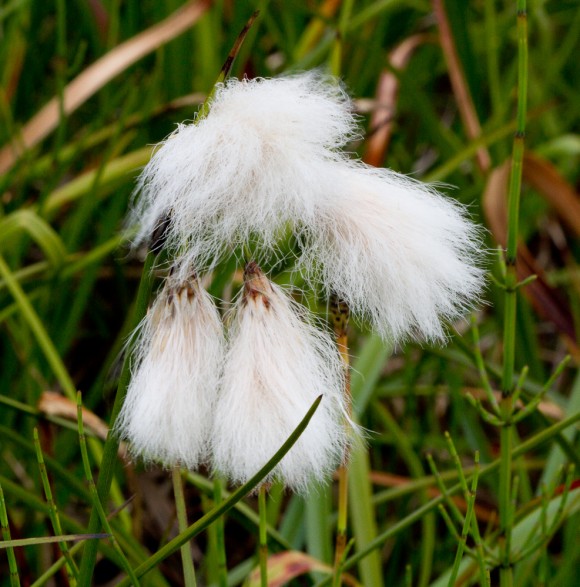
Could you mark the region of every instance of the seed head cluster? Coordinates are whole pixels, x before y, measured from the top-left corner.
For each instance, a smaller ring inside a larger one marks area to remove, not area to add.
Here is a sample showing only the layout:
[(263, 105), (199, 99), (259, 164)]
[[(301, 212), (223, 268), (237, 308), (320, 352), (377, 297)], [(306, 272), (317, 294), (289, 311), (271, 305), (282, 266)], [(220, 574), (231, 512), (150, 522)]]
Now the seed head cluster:
[(280, 239), (291, 232), (301, 245), (296, 267), (311, 285), (344, 301), (353, 313), (367, 322), (386, 340), (397, 343), (410, 338), (433, 340), (446, 338), (445, 322), (459, 318), (477, 299), (483, 284), (481, 233), (460, 204), (441, 195), (434, 188), (390, 170), (370, 167), (343, 150), (360, 132), (348, 96), (338, 81), (317, 71), (273, 79), (231, 80), (217, 87), (208, 116), (182, 126), (160, 144), (141, 175), (128, 223), (138, 226), (136, 246), (161, 233), (172, 272), (137, 333), (133, 376), (118, 425), (120, 434), (131, 441), (135, 453), (167, 465), (197, 466), (203, 462), (238, 484), (250, 479), (294, 430), (318, 394), (324, 397), (307, 429), (270, 475), (298, 492), (323, 479), (345, 458), (352, 435), (344, 389), (345, 374), (333, 339), (282, 288), (271, 282), (254, 261), (246, 265), (243, 287), (235, 303), (226, 335), (214, 303), (194, 276), (211, 270), (240, 247), (252, 249), (265, 259), (278, 253)]

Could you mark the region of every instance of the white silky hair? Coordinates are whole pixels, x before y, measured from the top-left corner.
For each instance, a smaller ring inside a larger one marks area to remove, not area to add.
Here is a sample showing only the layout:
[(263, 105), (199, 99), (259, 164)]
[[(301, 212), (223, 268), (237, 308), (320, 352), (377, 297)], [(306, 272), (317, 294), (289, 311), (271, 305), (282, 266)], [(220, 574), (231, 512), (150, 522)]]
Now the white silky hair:
[(437, 192), (435, 188), (388, 169), (377, 169), (358, 161), (344, 162), (329, 165), (335, 170), (326, 175), (333, 178), (325, 202), (320, 197), (315, 221), (309, 226), (306, 234), (301, 265), (312, 282), (322, 282), (327, 294), (334, 293), (343, 299), (354, 313), (369, 320), (381, 337), (396, 343), (409, 338), (425, 339), (431, 341), (445, 339), (446, 333), (442, 321), (458, 319), (478, 298), (483, 286), (484, 272), (480, 265), (483, 251), (482, 232), (469, 218), (465, 207)]
[(275, 247), (276, 239), (289, 223), (292, 228), (311, 221), (318, 192), (315, 166), (322, 160), (341, 160), (343, 154), (338, 150), (352, 139), (358, 130), (348, 97), (336, 79), (316, 71), (273, 79), (231, 80), (218, 86), (207, 116), (191, 124), (183, 124), (159, 146), (140, 176), (136, 192), (142, 193), (135, 201), (128, 223), (141, 226), (135, 242), (147, 241), (166, 215), (172, 217), (167, 234), (167, 247), (178, 255), (178, 269), (184, 276), (192, 266), (198, 270), (212, 268), (226, 250), (247, 242), (257, 235), (261, 244), (267, 248)]
[(301, 307), (279, 287), (266, 280), (262, 274), (250, 285), (251, 293), (240, 296), (236, 304), (220, 395), (216, 408), (212, 439), (213, 469), (238, 484), (248, 481), (279, 449), (303, 418), (317, 397), (323, 395), (321, 403), (302, 435), (264, 482), (280, 479), (287, 487), (301, 493), (326, 480), (345, 458), (350, 437), (343, 394), (344, 374), (340, 356), (329, 334), (314, 326)]
[(209, 435), (214, 404), (217, 394), (225, 349), (222, 323), (213, 300), (194, 277), (184, 283), (169, 278), (136, 333), (133, 373), (124, 403), (115, 427), (120, 437), (129, 441), (132, 455), (141, 457), (147, 462), (159, 462), (167, 467), (180, 466), (193, 470), (209, 459)]
[(460, 204), (438, 193), (436, 189), (390, 170), (371, 168), (341, 150), (359, 131), (347, 95), (336, 79), (314, 71), (276, 79), (232, 80), (218, 86), (207, 117), (188, 125), (182, 125), (159, 146), (140, 178), (137, 190), (142, 194), (135, 202), (129, 222), (141, 225), (136, 242), (146, 241), (169, 216), (166, 240), (171, 266), (178, 279), (185, 279), (193, 266), (198, 270), (212, 269), (226, 253), (246, 244), (259, 259), (278, 254), (278, 239), (291, 230), (303, 244), (299, 266), (313, 285), (321, 283), (326, 294), (335, 293), (346, 301), (355, 315), (368, 320), (383, 338), (398, 343), (410, 338), (432, 341), (446, 339), (445, 322), (461, 317), (477, 300), (483, 286), (481, 233)]

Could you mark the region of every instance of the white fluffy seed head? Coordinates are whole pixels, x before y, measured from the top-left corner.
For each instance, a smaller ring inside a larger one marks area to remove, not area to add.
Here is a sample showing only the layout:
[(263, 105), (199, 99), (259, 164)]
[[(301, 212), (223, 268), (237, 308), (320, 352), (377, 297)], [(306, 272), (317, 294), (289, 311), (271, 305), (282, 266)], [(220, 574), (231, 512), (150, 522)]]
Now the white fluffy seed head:
[(180, 269), (185, 275), (193, 265), (196, 269), (213, 266), (225, 249), (247, 242), (256, 236), (265, 247), (272, 247), (287, 223), (294, 227), (311, 219), (317, 194), (317, 177), (312, 168), (318, 161), (343, 157), (337, 150), (351, 140), (357, 128), (347, 96), (337, 81), (318, 72), (272, 79), (230, 80), (217, 88), (208, 116), (192, 124), (183, 124), (159, 146), (139, 179), (137, 190), (141, 195), (136, 201), (128, 223), (140, 225), (137, 243), (147, 241), (165, 216), (171, 215), (171, 225), (167, 233), (167, 247), (180, 254)]
[(301, 265), (312, 282), (321, 282), (326, 293), (336, 293), (348, 303), (354, 313), (368, 320), (384, 338), (397, 342), (410, 338), (445, 339), (444, 322), (458, 318), (477, 300), (483, 281), (480, 261), (483, 249), (480, 235), (462, 206), (438, 194), (435, 189), (389, 170), (371, 168), (340, 150), (356, 134), (356, 122), (344, 91), (334, 79), (314, 72), (276, 79), (232, 80), (218, 87), (208, 116), (196, 124), (181, 125), (157, 150), (139, 180), (140, 195), (129, 221), (141, 225), (137, 243), (148, 239), (169, 216), (165, 237), (176, 277), (186, 279), (193, 267), (200, 269), (213, 267), (226, 250), (251, 243), (258, 256), (276, 253), (279, 236), (291, 229), (304, 243)]
[(343, 391), (344, 377), (340, 358), (331, 337), (308, 321), (297, 305), (280, 288), (268, 281), (253, 262), (246, 269), (244, 290), (237, 303), (219, 401), (217, 405), (212, 436), (214, 469), (236, 483), (245, 483), (273, 456), (300, 422), (318, 396), (323, 395), (322, 401), (303, 434), (266, 480), (278, 479), (295, 491), (302, 492), (327, 478), (344, 458), (349, 441), (349, 434), (346, 425)]
[(169, 279), (137, 331), (132, 377), (122, 409), (115, 426), (120, 436), (130, 441), (132, 453), (148, 461), (158, 461), (169, 467), (179, 465), (193, 470), (208, 460), (209, 440), (212, 414), (217, 393), (224, 354), (224, 341), (222, 324), (214, 303), (194, 277), (184, 283)]
[(327, 293), (333, 292), (346, 301), (353, 312), (370, 320), (375, 329), (386, 339), (397, 342), (410, 338), (445, 339), (443, 321), (459, 318), (477, 299), (483, 285), (483, 271), (480, 266), (483, 248), (480, 230), (468, 218), (465, 208), (453, 200), (444, 197), (433, 188), (387, 169), (370, 168), (359, 161), (326, 164), (334, 168), (332, 186), (328, 186), (326, 202), (320, 199), (315, 222), (309, 227), (306, 235), (302, 265), (311, 281), (322, 282)]

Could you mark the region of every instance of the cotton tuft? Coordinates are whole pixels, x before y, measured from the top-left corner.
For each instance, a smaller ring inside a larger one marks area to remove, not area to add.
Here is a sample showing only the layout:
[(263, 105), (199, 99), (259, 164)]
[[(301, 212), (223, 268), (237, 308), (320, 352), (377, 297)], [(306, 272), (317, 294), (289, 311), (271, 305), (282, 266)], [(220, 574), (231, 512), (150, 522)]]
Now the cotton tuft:
[(344, 155), (338, 150), (354, 137), (357, 128), (348, 97), (337, 81), (316, 71), (303, 74), (272, 79), (232, 80), (218, 86), (207, 117), (190, 124), (180, 124), (175, 132), (160, 144), (140, 177), (136, 190), (142, 194), (135, 204), (128, 223), (141, 226), (135, 242), (146, 242), (166, 217), (170, 219), (166, 234), (168, 250), (178, 256), (178, 269), (185, 275), (192, 268), (213, 268), (224, 252), (238, 245), (254, 241), (270, 249), (287, 226), (296, 229), (299, 224), (311, 221), (318, 190), (316, 174), (312, 167), (325, 160), (338, 160)]
[(213, 468), (235, 483), (244, 483), (257, 473), (283, 444), (304, 417), (316, 398), (323, 394), (321, 403), (302, 435), (265, 481), (280, 480), (288, 487), (298, 492), (304, 492), (315, 484), (326, 480), (345, 458), (349, 437), (343, 394), (344, 378), (340, 356), (329, 335), (315, 327), (296, 303), (280, 288), (269, 281), (254, 262), (246, 267), (244, 290), (237, 302), (226, 359), (220, 395), (216, 408), (212, 437)]
[(169, 278), (136, 333), (133, 373), (124, 403), (115, 427), (121, 437), (130, 441), (131, 452), (147, 461), (158, 461), (168, 467), (179, 466), (194, 469), (209, 459), (208, 437), (211, 429), (211, 421), (224, 355), (223, 327), (214, 302), (195, 277), (181, 283)]
[(321, 282), (327, 294), (334, 293), (344, 300), (355, 314), (367, 319), (382, 337), (393, 342), (414, 338), (432, 340), (445, 339), (446, 335), (442, 322), (459, 318), (470, 308), (482, 289), (484, 273), (480, 265), (483, 247), (480, 229), (469, 219), (466, 209), (460, 204), (440, 194), (432, 187), (387, 169), (378, 169), (357, 161), (330, 165), (335, 172), (327, 174), (332, 180), (326, 200), (320, 198), (314, 221), (307, 229), (301, 261), (302, 267), (312, 282)]

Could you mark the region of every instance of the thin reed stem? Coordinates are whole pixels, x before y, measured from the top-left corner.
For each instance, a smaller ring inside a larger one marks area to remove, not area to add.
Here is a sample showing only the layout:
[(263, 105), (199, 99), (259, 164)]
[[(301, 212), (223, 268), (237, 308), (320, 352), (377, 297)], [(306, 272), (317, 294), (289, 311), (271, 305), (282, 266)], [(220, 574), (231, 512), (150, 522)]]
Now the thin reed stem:
[[(186, 506), (184, 495), (182, 475), (179, 467), (174, 467), (172, 471), (172, 478), (177, 517), (179, 533), (184, 532), (188, 526)], [(189, 542), (185, 542), (180, 548), (183, 570), (185, 587), (196, 587), (196, 582), (195, 571)]]
[(258, 501), (259, 517), (259, 555), (260, 577), (260, 583), (261, 587), (268, 587), (268, 556), (267, 533), (267, 526), (266, 485), (262, 484), (259, 489)]
[(519, 223), (519, 214), (524, 148), (527, 93), (527, 27), (526, 0), (517, 0), (518, 68), (518, 84), (517, 127), (513, 145), (512, 160), (508, 200), (508, 223), (505, 279), (504, 347), (502, 382), (502, 399), (500, 403), (500, 412), (503, 423), (500, 434), (500, 470), (499, 493), (500, 539), (500, 587), (513, 587), (513, 571), (510, 551), (511, 535), (513, 527), (511, 474), (512, 462), (514, 395), (515, 388), (514, 379), (516, 336), (517, 282), (516, 264)]
[[(228, 581), (227, 560), (225, 542), (225, 526), (224, 517), (222, 516), (215, 521), (216, 541), (217, 562), (218, 570), (218, 583), (219, 587), (227, 587)], [(223, 481), (221, 477), (216, 476), (213, 483), (213, 491), (214, 505), (219, 506), (223, 499)]]
[[(131, 566), (119, 544), (111, 527), (104, 509), (98, 494), (98, 490), (94, 483), (84, 430), (81, 394), (79, 391), (77, 397), (78, 434), (82, 461), (86, 479), (88, 483), (93, 503), (93, 511), (96, 511), (102, 526), (109, 536), (112, 545), (121, 560), (123, 568), (131, 580), (134, 587), (139, 587), (139, 582)], [(81, 582), (81, 586), (86, 584)]]
[[(11, 537), (8, 518), (2, 486), (0, 484), (0, 524), (3, 541), (10, 541)], [(6, 550), (7, 554), (10, 577), (10, 587), (19, 587), (20, 583), (18, 567), (13, 547), (9, 546)]]
[[(63, 532), (56, 504), (54, 500), (42, 451), (40, 444), (37, 428), (34, 428), (33, 434), (34, 444), (40, 475), (42, 482), (46, 500), (49, 507), (49, 516), (55, 535), (58, 536), (63, 535)], [(60, 549), (66, 561), (66, 570), (69, 583), (71, 587), (77, 586), (78, 570), (66, 542), (64, 541), (58, 543)]]

